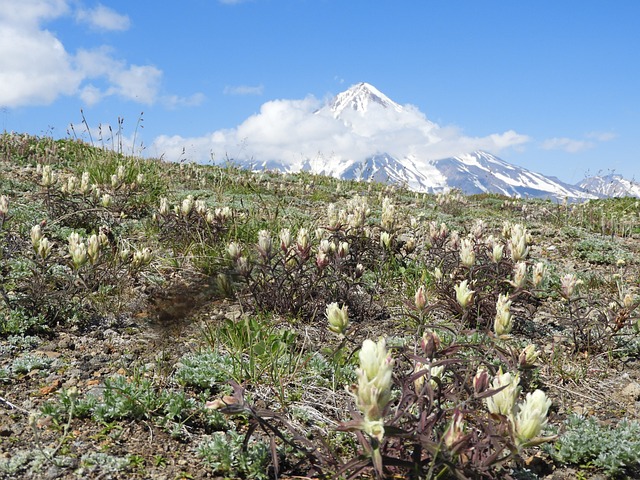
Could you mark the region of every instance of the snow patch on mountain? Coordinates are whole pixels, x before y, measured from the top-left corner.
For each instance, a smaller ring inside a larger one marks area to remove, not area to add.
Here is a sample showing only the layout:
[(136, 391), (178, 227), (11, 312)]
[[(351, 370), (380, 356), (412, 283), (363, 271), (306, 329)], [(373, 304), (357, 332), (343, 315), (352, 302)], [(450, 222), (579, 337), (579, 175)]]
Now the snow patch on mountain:
[(584, 179), (577, 185), (581, 188), (593, 194), (608, 197), (640, 197), (640, 183), (623, 178), (621, 175), (613, 174), (602, 176), (595, 176)]

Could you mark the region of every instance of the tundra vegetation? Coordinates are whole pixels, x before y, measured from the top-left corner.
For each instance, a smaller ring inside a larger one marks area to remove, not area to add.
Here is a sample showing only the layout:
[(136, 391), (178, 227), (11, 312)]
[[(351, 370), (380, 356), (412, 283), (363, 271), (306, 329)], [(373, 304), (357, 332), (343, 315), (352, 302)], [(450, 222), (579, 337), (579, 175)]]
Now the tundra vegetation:
[(640, 475), (639, 263), (640, 207), (636, 198), (609, 199), (577, 203), (514, 199), (496, 195), (418, 194), (396, 186), (340, 180), (304, 173), (250, 172), (232, 165), (200, 165), (182, 161), (172, 163), (125, 154), (119, 141), (93, 143), (5, 133), (0, 138), (0, 472), (1, 478), (378, 478), (444, 479), (633, 477)]

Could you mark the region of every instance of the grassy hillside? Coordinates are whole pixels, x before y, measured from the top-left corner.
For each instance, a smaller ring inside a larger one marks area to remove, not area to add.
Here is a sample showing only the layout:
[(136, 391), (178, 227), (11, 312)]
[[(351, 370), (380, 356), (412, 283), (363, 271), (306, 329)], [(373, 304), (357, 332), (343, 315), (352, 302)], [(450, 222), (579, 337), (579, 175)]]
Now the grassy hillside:
[(639, 266), (640, 206), (635, 199), (613, 199), (574, 204), (519, 200), (493, 195), (424, 195), (385, 185), (343, 181), (306, 174), (252, 173), (230, 165), (212, 166), (141, 159), (78, 142), (4, 133), (0, 143), (0, 478), (575, 478), (640, 476)]

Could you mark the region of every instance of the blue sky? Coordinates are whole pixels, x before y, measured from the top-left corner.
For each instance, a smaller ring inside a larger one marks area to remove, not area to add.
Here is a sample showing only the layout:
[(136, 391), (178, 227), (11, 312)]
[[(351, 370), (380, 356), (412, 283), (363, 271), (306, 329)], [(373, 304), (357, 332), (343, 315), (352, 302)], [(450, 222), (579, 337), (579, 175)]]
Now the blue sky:
[(432, 0), (381, 1), (375, 0), (184, 0), (179, 2), (135, 1), (40, 0), (0, 0), (0, 120), (5, 130), (66, 137), (70, 122), (82, 133), (80, 108), (93, 129), (124, 119), (123, 132), (130, 142), (142, 111), (144, 128), (137, 131), (136, 144), (144, 143), (144, 154), (177, 161), (181, 141), (190, 157), (205, 155), (215, 134), (229, 142), (227, 154), (239, 154), (247, 121), (275, 129), (273, 116), (264, 115), (266, 107), (277, 105), (283, 115), (291, 108), (313, 108), (357, 82), (367, 81), (398, 103), (413, 105), (429, 120), (448, 130), (451, 145), (459, 135), (461, 148), (474, 147), (473, 141), (509, 162), (574, 183), (591, 174), (615, 172), (640, 181), (640, 2), (629, 0), (610, 2), (587, 0), (546, 1)]

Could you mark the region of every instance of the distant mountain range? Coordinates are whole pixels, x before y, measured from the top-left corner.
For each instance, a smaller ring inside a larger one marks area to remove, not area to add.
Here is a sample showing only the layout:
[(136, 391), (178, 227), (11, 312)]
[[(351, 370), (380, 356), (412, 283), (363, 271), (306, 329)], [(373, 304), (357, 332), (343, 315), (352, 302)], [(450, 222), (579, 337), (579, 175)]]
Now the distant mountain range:
[[(396, 151), (403, 141), (403, 126), (415, 121), (415, 111), (410, 111), (393, 101), (370, 84), (360, 83), (339, 94), (330, 102), (313, 113), (342, 122), (355, 137), (371, 141), (379, 151), (363, 160), (350, 158), (338, 148), (328, 156), (321, 154), (314, 158), (303, 159), (298, 165), (287, 164), (274, 160), (252, 159), (251, 166), (256, 167), (256, 161), (261, 167), (286, 171), (303, 170), (340, 178), (382, 182), (402, 185), (419, 192), (437, 193), (457, 188), (467, 194), (496, 193), (514, 197), (533, 198), (569, 199), (573, 201), (611, 196), (640, 196), (640, 184), (626, 180), (616, 175), (588, 178), (576, 185), (567, 184), (554, 177), (547, 176), (509, 163), (487, 152), (479, 150), (448, 158), (434, 160), (421, 157), (420, 152), (400, 153)], [(430, 128), (435, 125), (422, 117), (420, 127), (428, 140)]]

